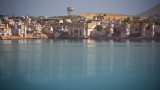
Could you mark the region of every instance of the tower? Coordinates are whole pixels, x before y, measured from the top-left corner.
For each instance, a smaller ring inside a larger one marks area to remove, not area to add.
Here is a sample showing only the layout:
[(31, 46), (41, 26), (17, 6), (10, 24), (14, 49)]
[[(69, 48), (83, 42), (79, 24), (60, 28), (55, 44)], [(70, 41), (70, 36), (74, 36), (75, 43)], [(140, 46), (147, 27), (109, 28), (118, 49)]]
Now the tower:
[(68, 15), (72, 15), (73, 13), (74, 8), (72, 7), (67, 7)]

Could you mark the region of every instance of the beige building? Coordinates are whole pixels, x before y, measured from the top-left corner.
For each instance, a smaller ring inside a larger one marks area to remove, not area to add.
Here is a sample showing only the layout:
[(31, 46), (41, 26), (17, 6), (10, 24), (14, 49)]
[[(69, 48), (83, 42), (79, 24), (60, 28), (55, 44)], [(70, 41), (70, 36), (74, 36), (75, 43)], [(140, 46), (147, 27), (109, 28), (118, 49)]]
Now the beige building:
[(1, 37), (6, 30), (6, 28), (5, 24), (0, 24), (0, 35)]
[(12, 19), (8, 19), (5, 21), (7, 21), (9, 25), (14, 25), (15, 23), (16, 22)]
[(77, 22), (69, 23), (67, 29), (69, 34), (73, 37), (86, 37), (90, 36), (91, 32), (97, 30), (95, 29), (97, 25), (100, 25), (100, 20), (90, 20), (92, 21), (84, 22), (86, 21)]
[(88, 36), (88, 32), (86, 28), (87, 28), (86, 22), (72, 22), (74, 23), (69, 23), (67, 29), (68, 29), (68, 33), (73, 37), (84, 37)]
[(40, 23), (35, 23), (37, 24), (34, 24), (35, 30), (34, 31), (34, 35), (37, 36), (41, 36), (42, 34), (42, 25), (38, 24)]
[(96, 30), (95, 27), (96, 29), (97, 25), (100, 25), (100, 20), (95, 20), (88, 22), (87, 25), (88, 37), (91, 33), (91, 32)]
[(0, 36), (10, 36), (11, 34), (11, 27), (10, 29), (8, 23), (4, 24), (1, 23), (0, 26)]

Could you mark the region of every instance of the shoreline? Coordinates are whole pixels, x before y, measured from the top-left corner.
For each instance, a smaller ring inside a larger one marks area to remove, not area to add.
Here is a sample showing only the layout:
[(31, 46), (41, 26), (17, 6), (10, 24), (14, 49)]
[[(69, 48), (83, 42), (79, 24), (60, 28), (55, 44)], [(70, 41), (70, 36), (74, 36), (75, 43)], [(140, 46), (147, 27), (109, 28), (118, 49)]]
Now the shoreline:
[(49, 38), (36, 37), (27, 37), (15, 36), (0, 36), (0, 40), (17, 40), (30, 39), (47, 39)]
[[(121, 38), (115, 37), (107, 38), (109, 37), (101, 38), (75, 38), (71, 37), (73, 38), (57, 38), (58, 39), (87, 39), (100, 40), (115, 40), (113, 41), (126, 40), (136, 41), (143, 40), (147, 40), (152, 41), (150, 40), (160, 41), (160, 38), (152, 38), (138, 37), (133, 37)], [(28, 37), (14, 36), (0, 36), (0, 40), (18, 40), (31, 39), (42, 39), (40, 40), (49, 39), (53, 39), (54, 41), (55, 38), (51, 38), (41, 37)]]

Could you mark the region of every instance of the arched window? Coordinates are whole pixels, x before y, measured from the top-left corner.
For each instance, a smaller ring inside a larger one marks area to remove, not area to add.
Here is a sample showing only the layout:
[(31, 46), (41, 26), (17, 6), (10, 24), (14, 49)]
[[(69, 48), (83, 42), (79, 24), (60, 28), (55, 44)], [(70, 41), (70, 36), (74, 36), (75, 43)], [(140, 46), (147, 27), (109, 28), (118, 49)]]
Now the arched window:
[(74, 36), (78, 36), (78, 30), (74, 30)]
[(72, 28), (70, 32), (71, 32), (71, 36), (72, 34)]
[(82, 30), (80, 28), (80, 35), (82, 35)]

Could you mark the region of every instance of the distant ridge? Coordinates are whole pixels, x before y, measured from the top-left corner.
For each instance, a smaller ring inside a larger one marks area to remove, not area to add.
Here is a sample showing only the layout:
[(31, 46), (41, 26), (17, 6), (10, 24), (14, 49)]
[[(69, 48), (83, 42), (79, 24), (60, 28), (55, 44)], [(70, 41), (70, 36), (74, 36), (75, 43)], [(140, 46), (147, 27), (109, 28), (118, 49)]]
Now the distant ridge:
[(88, 19), (93, 19), (94, 16), (100, 15), (104, 15), (104, 20), (111, 19), (111, 20), (116, 19), (116, 20), (122, 18), (126, 18), (130, 16), (131, 15), (125, 15), (119, 14), (115, 14), (101, 13), (90, 13), (86, 14), (80, 14), (80, 16), (82, 16)]
[(144, 12), (137, 15), (138, 16), (153, 16), (157, 15), (155, 14), (160, 15), (160, 3), (158, 4), (154, 7)]

